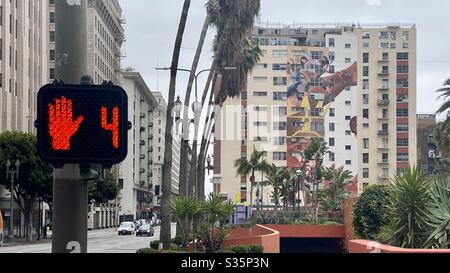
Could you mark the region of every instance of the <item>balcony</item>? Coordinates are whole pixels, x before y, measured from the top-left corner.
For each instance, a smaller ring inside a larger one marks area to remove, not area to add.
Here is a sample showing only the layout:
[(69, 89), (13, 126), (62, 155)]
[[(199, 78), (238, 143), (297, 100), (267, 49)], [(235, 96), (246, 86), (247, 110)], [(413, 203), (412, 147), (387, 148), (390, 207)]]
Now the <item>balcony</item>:
[(146, 114), (144, 113), (140, 113), (140, 118), (142, 119), (146, 118)]
[(388, 100), (378, 100), (378, 105), (382, 106), (386, 106), (390, 104), (390, 101)]
[(377, 148), (380, 150), (389, 150), (389, 147), (387, 146), (382, 146)]
[(381, 115), (383, 116), (379, 116), (378, 119), (379, 120), (388, 120), (389, 118), (389, 116), (387, 115)]
[(381, 86), (377, 89), (380, 91), (389, 91), (390, 87), (389, 89), (389, 86)]
[(153, 135), (149, 135), (148, 139), (151, 140), (153, 140)]
[(149, 126), (149, 128), (153, 128), (154, 124), (152, 123), (150, 123)]
[(389, 58), (380, 58), (382, 59), (378, 59), (378, 62), (383, 63), (385, 63), (389, 62)]
[(147, 143), (143, 140), (141, 140), (140, 143), (141, 146), (143, 146)]
[(389, 71), (387, 70), (383, 70), (379, 72), (378, 75), (381, 76), (388, 76), (389, 75)]
[(145, 169), (143, 168), (140, 169), (140, 174), (141, 174), (145, 173)]
[(145, 127), (140, 127), (140, 131), (141, 133), (145, 132), (146, 128), (145, 130)]
[(144, 160), (145, 159), (145, 155), (143, 154), (141, 154), (140, 157), (141, 160)]
[(147, 181), (142, 180), (139, 182), (140, 186), (145, 186), (146, 182)]
[(382, 159), (378, 161), (378, 164), (389, 164), (389, 160), (387, 159)]
[(381, 136), (385, 136), (389, 135), (389, 131), (387, 130), (379, 130), (378, 135)]

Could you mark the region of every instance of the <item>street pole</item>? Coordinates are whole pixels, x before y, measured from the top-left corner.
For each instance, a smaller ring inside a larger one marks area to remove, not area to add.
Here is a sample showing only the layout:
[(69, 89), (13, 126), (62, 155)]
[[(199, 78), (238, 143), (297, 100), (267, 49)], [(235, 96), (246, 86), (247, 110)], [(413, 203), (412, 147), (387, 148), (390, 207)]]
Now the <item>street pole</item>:
[[(68, 164), (60, 169), (54, 169), (53, 197), (54, 210), (53, 208), (53, 230), (52, 253), (87, 253), (87, 229), (88, 199), (87, 180), (82, 178), (79, 164)], [(87, 0), (74, 1), (56, 0), (56, 47), (55, 78), (63, 81), (67, 84), (79, 84), (81, 77), (87, 73)]]
[(9, 236), (12, 241), (14, 238), (14, 229), (13, 231), (14, 221), (13, 204), (14, 186), (14, 182), (15, 175), (13, 174), (11, 174), (10, 189), (11, 189), (10, 202), (10, 211), (9, 230)]

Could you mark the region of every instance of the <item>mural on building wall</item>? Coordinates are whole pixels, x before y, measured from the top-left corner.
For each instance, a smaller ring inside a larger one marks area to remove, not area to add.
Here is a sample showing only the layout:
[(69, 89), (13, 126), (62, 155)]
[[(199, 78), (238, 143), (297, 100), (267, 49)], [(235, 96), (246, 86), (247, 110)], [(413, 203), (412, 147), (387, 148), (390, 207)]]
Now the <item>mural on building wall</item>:
[[(314, 51), (309, 48), (305, 48), (300, 50), (295, 49), (295, 56), (289, 56), (287, 68), (289, 86), (287, 91), (288, 107), (287, 130), (287, 159), (288, 167), (297, 168), (300, 166), (302, 159), (302, 153), (309, 144), (312, 138), (323, 138), (325, 130), (324, 118), (328, 111), (330, 104), (345, 88), (357, 85), (357, 62), (355, 62), (346, 69), (341, 71), (329, 71), (334, 60), (330, 60), (328, 56), (328, 49), (324, 48), (315, 48)], [(349, 126), (352, 127), (352, 131), (356, 136), (356, 121), (354, 118)]]

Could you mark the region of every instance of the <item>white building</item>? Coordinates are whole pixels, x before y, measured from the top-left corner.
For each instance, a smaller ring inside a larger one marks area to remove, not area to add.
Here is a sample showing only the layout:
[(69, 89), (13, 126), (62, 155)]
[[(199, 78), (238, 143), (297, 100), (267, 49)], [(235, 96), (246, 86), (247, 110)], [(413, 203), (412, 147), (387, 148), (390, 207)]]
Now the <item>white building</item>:
[(120, 79), (121, 84), (128, 96), (128, 111), (129, 119), (133, 125), (132, 129), (128, 135), (128, 155), (124, 162), (121, 163), (119, 169), (119, 178), (123, 187), (119, 197), (120, 201), (120, 210), (119, 215), (126, 215), (135, 219), (147, 218), (151, 208), (154, 192), (153, 180), (152, 179), (154, 165), (152, 153), (153, 149), (152, 140), (154, 132), (152, 114), (158, 107), (157, 101), (142, 77), (139, 72), (122, 72)]
[[(36, 97), (38, 89), (47, 82), (48, 76), (48, 16), (48, 0), (36, 0), (30, 1), (19, 0), (15, 1), (0, 1), (0, 133), (7, 131), (15, 131), (35, 133), (33, 124), (36, 117)], [(4, 214), (9, 213), (9, 206), (10, 194), (0, 185), (0, 208)], [(19, 219), (18, 207), (15, 207), (15, 219)], [(16, 220), (15, 228), (19, 228), (17, 222), (23, 223), (23, 215), (20, 220)], [(15, 235), (19, 235), (18, 230)]]
[[(161, 186), (162, 182), (165, 146), (166, 111), (167, 105), (161, 93), (159, 92), (152, 92), (157, 101), (159, 106), (152, 114), (154, 132), (152, 144), (153, 146), (153, 151), (152, 155), (154, 164), (153, 167), (153, 175), (152, 179), (155, 190), (155, 195), (154, 206), (158, 208), (161, 204), (162, 193)], [(172, 173), (172, 196), (177, 196), (179, 193), (179, 181), (180, 151), (181, 135), (174, 134), (173, 142)]]

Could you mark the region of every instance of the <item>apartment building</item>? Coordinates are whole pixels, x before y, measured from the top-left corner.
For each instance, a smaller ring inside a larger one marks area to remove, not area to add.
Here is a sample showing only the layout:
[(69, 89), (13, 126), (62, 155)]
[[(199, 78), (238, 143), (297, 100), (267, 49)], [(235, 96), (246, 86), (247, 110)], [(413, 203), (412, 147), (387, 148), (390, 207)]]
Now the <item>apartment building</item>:
[[(216, 117), (214, 190), (225, 197), (245, 203), (250, 201), (250, 186), (248, 177), (237, 177), (234, 165), (236, 159), (249, 158), (254, 146), (257, 150), (266, 152), (265, 159), (270, 163), (295, 169), (302, 167), (303, 162), (302, 153), (309, 145), (312, 138), (324, 138), (330, 148), (331, 153), (324, 156), (324, 165), (343, 167), (357, 176), (359, 194), (370, 184), (387, 183), (394, 174), (417, 162), (416, 133), (416, 30), (413, 25), (341, 25), (312, 24), (295, 26), (254, 26), (251, 38), (261, 46), (263, 56), (248, 78), (248, 88), (242, 93), (241, 98), (229, 99)], [(272, 191), (271, 187), (264, 187), (259, 198), (255, 197), (258, 191), (254, 190), (252, 196), (266, 205), (273, 205), (271, 198)], [(265, 177), (257, 173), (256, 180), (264, 185)]]
[[(162, 182), (164, 161), (165, 145), (165, 137), (167, 105), (163, 96), (160, 92), (152, 92), (158, 104), (158, 108), (153, 111), (152, 116), (153, 135), (151, 140), (152, 146), (152, 159), (153, 163), (152, 175), (152, 179), (155, 190), (155, 199), (153, 204), (156, 209), (160, 208), (162, 199), (162, 187), (161, 189)], [(181, 134), (176, 134), (175, 129), (174, 132), (172, 154), (172, 174), (171, 178), (172, 184), (172, 196), (178, 196), (179, 192), (179, 176), (180, 156)]]
[[(87, 22), (88, 28), (87, 32), (88, 38), (87, 37), (88, 52), (87, 56), (88, 60), (88, 74), (92, 76), (95, 84), (100, 84), (104, 81), (111, 81), (116, 84), (119, 84), (121, 58), (124, 57), (122, 46), (125, 40), (123, 24), (125, 23), (122, 13), (122, 9), (118, 0), (87, 0), (88, 6), (88, 11)], [(55, 49), (55, 33), (56, 21), (55, 2), (58, 0), (49, 0), (49, 78), (51, 82), (55, 76), (55, 62), (56, 58)]]
[(438, 160), (439, 160), (443, 157), (437, 147), (434, 137), (434, 131), (437, 125), (436, 118), (436, 114), (417, 114), (417, 142), (418, 162), (418, 166), (425, 170), (431, 175), (434, 171)]
[[(27, 1), (23, 0), (15, 1), (0, 1), (0, 133), (8, 131), (17, 131), (31, 133), (35, 133), (34, 122), (37, 116), (36, 107), (37, 93), (40, 87), (46, 83), (48, 78), (48, 23), (46, 14), (48, 14), (48, 2), (44, 0)], [(10, 193), (0, 185), (0, 206), (5, 220), (9, 219), (10, 203)], [(14, 229), (15, 235), (19, 236), (24, 219), (18, 211), (19, 207), (14, 203)]]
[(128, 157), (119, 166), (119, 175), (120, 185), (124, 185), (119, 198), (121, 207), (119, 215), (135, 219), (146, 219), (149, 215), (150, 211), (153, 207), (154, 187), (152, 178), (154, 165), (152, 151), (153, 153), (153, 144), (152, 140), (154, 132), (152, 114), (160, 106), (139, 72), (122, 72), (120, 78), (121, 84), (128, 96), (129, 119), (133, 125), (132, 129), (129, 133), (128, 142)]

